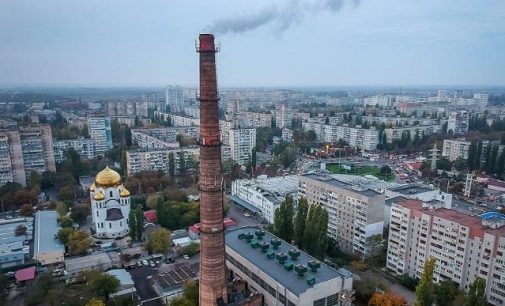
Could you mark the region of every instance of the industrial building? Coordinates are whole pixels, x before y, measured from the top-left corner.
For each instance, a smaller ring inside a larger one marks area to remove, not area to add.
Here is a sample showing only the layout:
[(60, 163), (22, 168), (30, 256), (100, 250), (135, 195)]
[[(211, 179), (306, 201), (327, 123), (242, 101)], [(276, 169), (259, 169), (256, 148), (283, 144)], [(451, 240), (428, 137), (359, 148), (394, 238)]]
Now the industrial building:
[(294, 195), (296, 201), (296, 194), (298, 187), (298, 177), (295, 175), (268, 178), (265, 174), (254, 179), (250, 179), (234, 180), (232, 183), (232, 189), (230, 199), (239, 205), (245, 208), (263, 218), (270, 223), (274, 223), (274, 215), (275, 211), (285, 199), (287, 195)]
[(29, 242), (33, 239), (33, 217), (19, 217), (21, 218), (7, 219), (0, 219), (0, 268), (3, 269), (5, 268), (23, 264), (30, 254)]
[(327, 210), (329, 219), (328, 224), (328, 236), (335, 241), (338, 248), (348, 254), (356, 254), (366, 257), (368, 250), (368, 243), (371, 236), (383, 234), (385, 201), (385, 195), (371, 189), (366, 186), (357, 184), (352, 184), (338, 180), (328, 175), (311, 173), (299, 176), (298, 198), (305, 197), (310, 205), (320, 205)]
[(353, 281), (351, 273), (344, 269), (335, 270), (318, 261), (306, 253), (297, 249), (292, 245), (257, 227), (243, 227), (227, 231), (225, 236), (226, 246), (226, 262), (229, 269), (233, 272), (234, 276), (246, 281), (251, 289), (262, 294), (264, 305), (314, 306), (312, 305), (323, 306), (340, 305), (344, 302), (350, 302)]
[(60, 228), (57, 221), (58, 217), (58, 212), (54, 211), (38, 211), (35, 215), (35, 224), (34, 247), (34, 259), (40, 262), (40, 264), (44, 266), (63, 262), (64, 260), (65, 246), (58, 240), (57, 235)]
[(426, 260), (432, 257), (436, 259), (433, 279), (436, 284), (447, 279), (456, 283), (460, 289), (467, 292), (471, 283), (478, 277), (486, 280), (486, 294), (488, 303), (495, 305), (503, 305), (505, 301), (505, 290), (502, 279), (505, 280), (505, 226), (505, 215), (492, 212), (485, 213), (479, 216), (470, 216), (454, 210), (444, 208), (440, 203), (433, 204), (419, 200), (407, 199), (391, 205), (391, 223), (389, 231), (387, 259), (386, 268), (391, 272), (398, 275), (406, 274), (417, 279), (421, 277)]

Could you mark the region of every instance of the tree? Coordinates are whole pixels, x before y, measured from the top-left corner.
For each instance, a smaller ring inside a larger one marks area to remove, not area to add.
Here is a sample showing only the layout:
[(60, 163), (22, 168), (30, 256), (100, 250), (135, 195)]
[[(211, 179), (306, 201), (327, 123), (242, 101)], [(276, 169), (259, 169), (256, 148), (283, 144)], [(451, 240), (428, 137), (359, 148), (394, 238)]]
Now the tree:
[(487, 305), (486, 298), (486, 280), (482, 278), (478, 277), (477, 277), (472, 284), (470, 284), (469, 290), (467, 295), (465, 299), (464, 306), (483, 306)]
[(328, 214), (326, 210), (319, 205), (312, 205), (309, 210), (309, 212), (304, 233), (304, 249), (311, 255), (319, 259), (323, 259), (328, 246), (327, 230), (328, 220)]
[(65, 245), (67, 244), (70, 234), (74, 232), (73, 228), (65, 227), (59, 230), (57, 234), (57, 237), (60, 241), (62, 243)]
[(74, 187), (73, 185), (68, 185), (61, 187), (59, 191), (57, 196), (59, 200), (65, 201), (68, 200), (73, 200), (75, 196), (75, 192)]
[(415, 306), (431, 306), (434, 301), (433, 291), (434, 287), (432, 281), (436, 260), (435, 258), (431, 257), (425, 262), (423, 272), (419, 283), (416, 288), (416, 299)]
[(88, 301), (85, 305), (86, 306), (105, 306), (106, 304), (100, 299), (96, 298), (92, 298), (92, 299)]
[(29, 204), (23, 204), (20, 208), (20, 212), (18, 213), (22, 216), (32, 216), (34, 212), (33, 206)]
[(372, 297), (368, 303), (369, 306), (408, 306), (407, 302), (403, 297), (393, 293), (389, 292), (382, 293), (380, 292), (375, 292)]
[(59, 202), (57, 205), (56, 210), (58, 213), (60, 217), (66, 216), (69, 210), (69, 204), (71, 204), (66, 202), (66, 201), (64, 202)]
[(179, 154), (179, 174), (182, 176), (186, 174), (185, 154), (182, 152), (181, 152), (177, 154)]
[(73, 221), (70, 216), (66, 215), (64, 216), (57, 219), (57, 220), (59, 224), (62, 228), (68, 227), (72, 227), (73, 225)]
[(253, 171), (254, 171), (255, 168), (256, 170), (257, 162), (257, 157), (256, 148), (255, 146), (252, 150), (251, 161), (251, 163)]
[(171, 178), (175, 178), (175, 162), (174, 153), (172, 152), (170, 152), (168, 157), (169, 159), (168, 163), (169, 169), (169, 174)]
[(307, 201), (304, 197), (301, 197), (298, 202), (297, 211), (294, 222), (294, 239), (296, 244), (298, 248), (303, 248), (303, 238), (307, 220), (309, 207)]
[(80, 231), (75, 231), (69, 234), (67, 244), (68, 252), (72, 255), (78, 255), (85, 254), (87, 251), (91, 246), (91, 239), (88, 233), (78, 230)]
[(170, 305), (185, 306), (191, 306), (198, 305), (199, 301), (199, 289), (197, 284), (192, 280), (187, 280), (189, 281), (186, 281), (183, 287), (183, 295), (175, 298), (170, 301)]
[(71, 210), (71, 217), (74, 223), (80, 224), (84, 221), (85, 221), (87, 217), (90, 213), (90, 209), (89, 206), (85, 205), (75, 205)]
[(141, 241), (142, 237), (143, 228), (144, 222), (144, 218), (142, 209), (142, 205), (138, 204), (133, 207), (135, 208), (130, 210), (128, 219), (129, 227), (129, 234), (133, 241), (137, 242)]
[(293, 237), (293, 217), (294, 213), (293, 204), (293, 200), (291, 195), (287, 195), (286, 198), (275, 211), (274, 216), (274, 230), (276, 235), (285, 241), (290, 242)]
[(151, 253), (161, 253), (163, 254), (169, 251), (171, 243), (171, 232), (164, 228), (158, 228), (151, 232), (146, 245), (146, 249)]
[(458, 293), (458, 289), (456, 285), (453, 281), (452, 281), (448, 279), (441, 281), (435, 288), (435, 303), (438, 305), (451, 305), (451, 304), (455, 297)]
[(106, 301), (109, 300), (109, 295), (117, 291), (120, 285), (120, 281), (114, 276), (106, 273), (100, 273), (100, 274), (91, 278), (88, 282), (88, 289), (98, 295), (104, 297)]

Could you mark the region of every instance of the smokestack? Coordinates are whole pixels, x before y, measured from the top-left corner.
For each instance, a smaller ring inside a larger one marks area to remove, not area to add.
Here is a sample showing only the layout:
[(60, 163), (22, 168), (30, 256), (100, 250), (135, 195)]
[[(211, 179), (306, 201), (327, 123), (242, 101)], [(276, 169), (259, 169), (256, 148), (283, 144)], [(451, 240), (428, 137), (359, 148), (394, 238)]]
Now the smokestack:
[(226, 276), (223, 213), (223, 201), (220, 138), (218, 110), (218, 101), (215, 56), (217, 49), (214, 43), (214, 36), (210, 34), (200, 34), (197, 50), (200, 54), (200, 163), (199, 171), (200, 189), (200, 219), (201, 223), (200, 234), (200, 264), (199, 287), (199, 306), (216, 306), (218, 300), (227, 301), (226, 288)]

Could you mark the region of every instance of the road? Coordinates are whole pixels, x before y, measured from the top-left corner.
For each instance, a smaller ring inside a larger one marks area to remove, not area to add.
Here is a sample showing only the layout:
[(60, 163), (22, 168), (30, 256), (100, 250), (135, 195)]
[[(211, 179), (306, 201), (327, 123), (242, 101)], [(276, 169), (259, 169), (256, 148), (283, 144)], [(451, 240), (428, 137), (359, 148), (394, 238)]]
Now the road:
[[(261, 222), (260, 217), (254, 216), (250, 211), (249, 213), (252, 217), (248, 217), (244, 216), (244, 212), (246, 212), (246, 210), (240, 206), (230, 201), (230, 209), (228, 212), (227, 216), (233, 219), (237, 222), (237, 226), (256, 225), (261, 224)], [(241, 209), (243, 210), (245, 211), (241, 211)]]

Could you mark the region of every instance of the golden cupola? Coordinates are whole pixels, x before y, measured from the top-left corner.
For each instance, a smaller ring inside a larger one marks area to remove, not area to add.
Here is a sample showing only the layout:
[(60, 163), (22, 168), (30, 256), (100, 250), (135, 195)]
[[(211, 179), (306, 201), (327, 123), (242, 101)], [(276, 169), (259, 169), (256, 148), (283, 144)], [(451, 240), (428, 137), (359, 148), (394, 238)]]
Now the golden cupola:
[(108, 187), (115, 187), (121, 184), (121, 178), (119, 174), (115, 171), (111, 169), (107, 166), (106, 168), (97, 174), (95, 181), (95, 186), (107, 188)]
[(98, 191), (94, 196), (94, 200), (99, 201), (101, 201), (105, 199), (105, 198), (104, 194), (100, 191)]
[(122, 191), (121, 189), (120, 196), (121, 197), (126, 197), (130, 196), (130, 193), (125, 187)]

